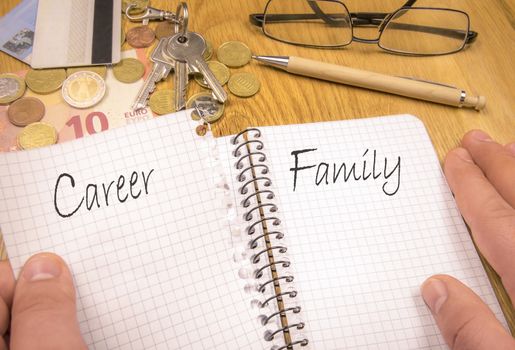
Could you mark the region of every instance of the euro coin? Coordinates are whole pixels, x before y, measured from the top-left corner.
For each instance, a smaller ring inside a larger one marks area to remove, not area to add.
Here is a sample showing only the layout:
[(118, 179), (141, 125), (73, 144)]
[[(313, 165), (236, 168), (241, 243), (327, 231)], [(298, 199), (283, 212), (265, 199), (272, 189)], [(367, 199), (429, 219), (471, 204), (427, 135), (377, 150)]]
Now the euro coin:
[(17, 126), (26, 126), (32, 123), (40, 121), (43, 117), (45, 113), (45, 106), (42, 101), (37, 98), (33, 97), (24, 97), (12, 103), (7, 110), (7, 114), (9, 121), (13, 124)]
[(175, 31), (175, 24), (171, 22), (167, 21), (163, 21), (158, 24), (155, 31), (155, 35), (157, 39), (159, 39), (173, 35)]
[[(207, 64), (210, 69), (220, 84), (221, 85), (225, 85), (228, 81), (230, 77), (230, 70), (223, 64), (217, 61), (208, 61)], [(195, 81), (200, 85), (207, 88), (209, 87), (207, 83), (201, 74), (196, 74), (194, 77)]]
[(145, 69), (144, 64), (137, 59), (133, 58), (124, 58), (117, 64), (113, 66), (113, 73), (116, 79), (124, 83), (133, 83), (137, 81), (144, 76)]
[(254, 74), (247, 72), (241, 72), (235, 74), (229, 79), (228, 86), (229, 90), (235, 95), (241, 97), (249, 97), (255, 95), (259, 91), (260, 87), (260, 83)]
[(14, 74), (0, 74), (0, 104), (7, 104), (13, 102), (19, 98), (25, 93), (26, 85), (24, 80), (18, 76)]
[(238, 41), (231, 41), (223, 43), (218, 49), (217, 52), (217, 57), (219, 61), (229, 67), (239, 67), (243, 66), (248, 63), (251, 59), (252, 54), (250, 49), (243, 43)]
[(162, 115), (171, 113), (175, 112), (175, 101), (174, 96), (175, 92), (171, 89), (167, 89), (163, 90), (159, 90), (152, 93), (149, 100), (149, 105), (151, 110), (158, 115)]
[(17, 137), (17, 141), (19, 148), (26, 150), (41, 147), (56, 144), (58, 136), (57, 130), (53, 126), (46, 123), (41, 122), (37, 122), (28, 125), (19, 133)]
[(145, 26), (140, 26), (132, 28), (126, 33), (126, 41), (134, 48), (145, 48), (151, 45), (155, 38), (155, 32), (147, 25), (143, 25)]
[(199, 125), (198, 125), (195, 130), (197, 135), (200, 136), (205, 136), (207, 133), (208, 129), (207, 125), (203, 124)]
[(41, 94), (48, 94), (55, 91), (59, 89), (66, 78), (66, 71), (63, 69), (46, 69), (36, 70), (31, 69), (27, 73), (25, 77), (26, 83), (29, 89), (36, 93)]
[(187, 108), (195, 108), (195, 111), (192, 112), (192, 119), (197, 120), (201, 120), (199, 112), (203, 120), (209, 123), (212, 123), (220, 119), (223, 114), (224, 110), (224, 105), (212, 97), (211, 92), (202, 92), (192, 96), (187, 103)]
[(101, 79), (106, 79), (107, 67), (105, 66), (85, 66), (83, 67), (75, 67), (67, 68), (66, 73), (67, 71), (67, 77), (77, 72), (86, 71), (93, 72), (97, 74), (103, 78)]
[(62, 91), (62, 95), (64, 99), (70, 106), (78, 108), (87, 108), (95, 105), (102, 100), (106, 91), (106, 85), (101, 76), (96, 73), (89, 71), (79, 71), (74, 73), (67, 78), (63, 84)]
[(203, 58), (206, 62), (207, 61), (212, 57), (213, 53), (213, 48), (212, 44), (208, 41), (206, 39), (206, 47), (203, 54)]

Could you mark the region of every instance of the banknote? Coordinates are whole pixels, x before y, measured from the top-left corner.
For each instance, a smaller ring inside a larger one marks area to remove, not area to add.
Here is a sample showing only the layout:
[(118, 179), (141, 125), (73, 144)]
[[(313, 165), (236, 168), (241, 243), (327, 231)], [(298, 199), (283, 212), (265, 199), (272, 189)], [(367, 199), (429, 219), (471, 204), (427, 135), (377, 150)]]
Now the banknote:
[[(86, 136), (131, 123), (153, 118), (153, 114), (149, 107), (135, 112), (131, 110), (131, 106), (146, 76), (149, 72), (149, 62), (144, 49), (123, 51), (122, 57), (126, 58), (130, 57), (137, 58), (145, 64), (145, 76), (137, 82), (128, 84), (117, 81), (110, 67), (107, 71), (106, 82), (106, 95), (100, 103), (90, 108), (84, 109), (78, 109), (70, 106), (64, 101), (60, 90), (47, 95), (36, 94), (28, 89), (24, 96), (33, 96), (38, 98), (44, 103), (46, 110), (42, 121), (53, 125), (58, 132), (58, 143), (64, 142)], [(22, 128), (12, 124), (7, 117), (8, 106), (0, 106), (0, 151), (4, 152), (18, 150), (16, 138)], [(26, 72), (17, 72), (22, 78)]]
[(0, 19), (0, 46), (0, 50), (30, 65), (35, 30), (36, 16), (38, 4), (38, 0), (23, 0), (20, 4)]

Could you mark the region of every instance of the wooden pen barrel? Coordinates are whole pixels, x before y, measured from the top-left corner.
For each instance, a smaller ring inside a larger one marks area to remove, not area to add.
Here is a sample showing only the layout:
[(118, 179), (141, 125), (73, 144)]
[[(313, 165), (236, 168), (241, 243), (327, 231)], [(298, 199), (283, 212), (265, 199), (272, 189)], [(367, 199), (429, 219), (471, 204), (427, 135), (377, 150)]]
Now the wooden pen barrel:
[(486, 100), (484, 96), (466, 96), (465, 92), (459, 89), (422, 81), (399, 77), (391, 76), (373, 72), (356, 69), (343, 66), (316, 61), (298, 57), (290, 57), (287, 69), (288, 72), (296, 74), (345, 84), (399, 95), (458, 107), (472, 107), (479, 111), (485, 106)]

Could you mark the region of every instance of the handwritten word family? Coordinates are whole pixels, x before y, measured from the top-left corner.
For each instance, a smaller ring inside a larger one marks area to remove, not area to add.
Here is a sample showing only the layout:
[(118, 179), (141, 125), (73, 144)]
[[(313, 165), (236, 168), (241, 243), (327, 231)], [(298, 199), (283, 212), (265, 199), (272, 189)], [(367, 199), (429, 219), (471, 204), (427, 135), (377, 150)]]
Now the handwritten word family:
[[(71, 174), (65, 173), (61, 173), (57, 179), (54, 190), (54, 208), (58, 215), (64, 218), (72, 216), (82, 208), (91, 211), (94, 207), (99, 208), (103, 206), (107, 207), (113, 202), (123, 203), (131, 197), (133, 200), (139, 198), (142, 194), (149, 195), (149, 180), (154, 168), (147, 172), (143, 171), (140, 173), (134, 171), (128, 176), (121, 175), (115, 180), (105, 183), (98, 184), (94, 183), (89, 183), (83, 188), (76, 188), (75, 178)], [(73, 205), (70, 204), (69, 196), (72, 196)]]
[(323, 185), (331, 185), (339, 183), (345, 183), (353, 181), (377, 181), (382, 182), (382, 190), (386, 195), (391, 196), (395, 195), (399, 190), (401, 182), (401, 157), (399, 156), (392, 160), (387, 157), (382, 158), (378, 156), (378, 151), (366, 149), (362, 155), (360, 160), (351, 162), (341, 161), (331, 163), (323, 162), (307, 163), (306, 158), (310, 152), (317, 152), (317, 148), (312, 148), (292, 151), (291, 154), (294, 158), (294, 166), (290, 170), (293, 174), (293, 191), (295, 191), (299, 180), (299, 176), (304, 177), (308, 176), (314, 179), (314, 185), (318, 186)]

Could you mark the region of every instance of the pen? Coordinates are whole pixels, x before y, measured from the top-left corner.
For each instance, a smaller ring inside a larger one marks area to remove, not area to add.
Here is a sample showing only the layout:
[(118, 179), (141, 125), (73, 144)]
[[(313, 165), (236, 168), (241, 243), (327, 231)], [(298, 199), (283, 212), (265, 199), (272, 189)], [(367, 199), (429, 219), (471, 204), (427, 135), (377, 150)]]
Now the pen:
[(482, 109), (486, 103), (486, 98), (483, 96), (468, 96), (464, 90), (437, 83), (430, 82), (409, 78), (398, 77), (362, 70), (352, 68), (293, 56), (252, 56), (254, 59), (267, 65), (273, 66), (291, 73), (335, 82), (389, 93), (422, 100), (458, 107), (469, 107), (478, 110)]

